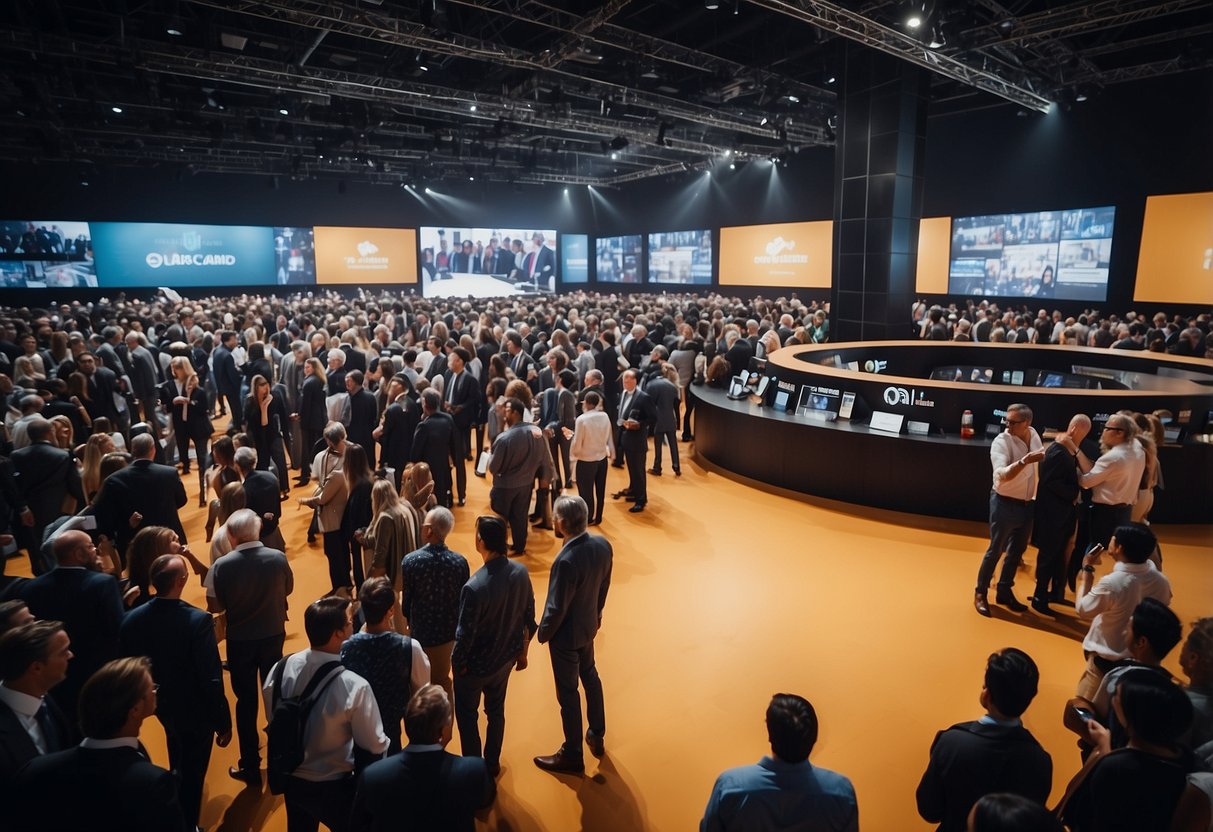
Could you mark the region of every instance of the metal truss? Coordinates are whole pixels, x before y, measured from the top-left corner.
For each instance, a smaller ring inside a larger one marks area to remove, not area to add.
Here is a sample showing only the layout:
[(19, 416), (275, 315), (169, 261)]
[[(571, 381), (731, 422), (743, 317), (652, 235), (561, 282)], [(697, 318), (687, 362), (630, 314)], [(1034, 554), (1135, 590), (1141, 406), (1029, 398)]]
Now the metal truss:
[[(720, 77), (735, 79), (751, 76), (757, 84), (777, 86), (786, 93), (796, 94), (801, 100), (833, 105), (836, 97), (833, 92), (782, 74), (755, 68), (611, 23), (604, 23), (581, 38), (604, 47), (624, 50), (639, 58), (662, 62)], [(581, 18), (575, 13), (551, 6), (538, 0), (520, 0), (506, 4), (499, 0), (446, 0), (450, 4), (473, 8), (507, 18), (564, 32), (573, 31)]]
[(566, 36), (561, 43), (557, 44), (549, 51), (542, 55), (539, 62), (546, 67), (557, 67), (572, 55), (580, 48), (584, 37), (589, 35), (599, 28), (629, 4), (632, 0), (609, 0), (590, 15), (581, 17), (570, 27), (566, 30)]
[(1074, 78), (1075, 83), (1089, 83), (1103, 85), (1108, 85), (1162, 76), (1195, 70), (1207, 70), (1213, 68), (1213, 60), (1207, 59), (1194, 64), (1181, 57), (1175, 57), (1166, 60), (1150, 63), (1102, 71), (1088, 76)]
[(1054, 38), (1129, 24), (1200, 8), (1208, 8), (1208, 0), (1171, 0), (1161, 3), (1156, 0), (1095, 0), (1095, 2), (1082, 2), (1009, 19), (1013, 24), (1008, 31), (999, 21), (967, 30), (962, 35), (973, 40), (975, 49), (984, 49), (997, 45), (1022, 44), (1048, 38)]
[[(627, 103), (680, 119), (731, 132), (752, 134), (769, 138), (781, 138), (778, 131), (744, 119), (734, 118), (707, 107), (665, 96), (636, 90), (623, 85), (586, 76), (562, 67), (549, 67), (531, 53), (454, 34), (441, 38), (419, 24), (342, 3), (317, 0), (188, 0), (196, 5), (236, 12), (309, 28), (333, 31), (383, 44), (426, 50), (431, 52), (529, 71), (546, 71), (555, 77), (571, 80), (603, 97), (614, 96)], [(824, 140), (824, 131), (800, 125), (796, 137), (797, 144), (810, 144)], [(475, 94), (459, 91), (458, 95), (469, 103), (475, 101)]]
[(1036, 91), (1010, 81), (993, 72), (969, 65), (938, 51), (929, 49), (919, 41), (892, 28), (875, 22), (854, 11), (827, 0), (745, 0), (750, 4), (771, 10), (811, 24), (869, 47), (917, 65), (961, 83), (993, 94), (1031, 110), (1046, 112), (1052, 102)]

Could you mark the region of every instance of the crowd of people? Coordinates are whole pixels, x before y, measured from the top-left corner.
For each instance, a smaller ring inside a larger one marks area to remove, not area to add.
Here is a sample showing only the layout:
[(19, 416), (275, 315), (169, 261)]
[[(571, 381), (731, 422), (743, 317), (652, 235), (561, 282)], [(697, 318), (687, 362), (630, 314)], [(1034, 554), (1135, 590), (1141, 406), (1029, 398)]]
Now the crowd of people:
[(1033, 311), (1027, 306), (1003, 309), (995, 302), (970, 299), (966, 304), (929, 305), (924, 301), (916, 301), (912, 308), (912, 336), (926, 340), (998, 343), (1034, 343), (1146, 351), (1201, 358), (1213, 358), (1213, 343), (1208, 338), (1212, 315), (1206, 312), (1193, 317), (1156, 312), (1151, 318), (1131, 310), (1121, 315), (1087, 308), (1077, 316), (1043, 308)]
[[(0, 392), (7, 406), (0, 472), (0, 541), (7, 555), (25, 550), (34, 578), (0, 578), (0, 771), (18, 828), (195, 829), (212, 746), (239, 745), (231, 778), (285, 795), (289, 829), (395, 829), (403, 794), (421, 828), (472, 828), (472, 815), (495, 800), (510, 674), (526, 667), (532, 640), (549, 646), (564, 738), (559, 750), (533, 759), (542, 771), (576, 774), (605, 750), (606, 710), (593, 648), (612, 578), (612, 544), (592, 530), (604, 520), (608, 466), (628, 468), (628, 486), (612, 496), (632, 514), (648, 509), (650, 478), (683, 474), (677, 440), (693, 437), (694, 385), (720, 383), (781, 348), (829, 340), (828, 309), (792, 298), (742, 300), (718, 295), (570, 295), (477, 302), (329, 293), (315, 295), (127, 299), (0, 312)], [(1074, 469), (1056, 493), (1071, 513), (1037, 530), (1042, 551), (1033, 606), (1041, 613), (1063, 598), (1070, 549), (1079, 614), (1092, 619), (1086, 671), (1065, 720), (1081, 739), (1087, 762), (1055, 813), (1073, 830), (1168, 828), (1157, 819), (1186, 818), (1183, 830), (1208, 829), (1210, 783), (1198, 770), (1213, 761), (1213, 625), (1196, 621), (1182, 651), (1186, 687), (1166, 677), (1159, 663), (1182, 638), (1145, 516), (1123, 511), (1118, 489), (1151, 490), (1147, 464), (1109, 475), (1117, 458), (1152, 458), (1130, 414), (1110, 419), (1103, 453), (1087, 446), (1081, 418), (1044, 452), (1025, 408), (1016, 406), (996, 444), (992, 540), (978, 579), (977, 610), (990, 615), (985, 597), (998, 559), (1006, 553), (997, 602), (1022, 612), (1010, 586), (1032, 522), (1012, 509), (1043, 490), (1051, 453)], [(1039, 673), (1028, 655), (1008, 648), (990, 656), (981, 695), (984, 717), (940, 732), (917, 795), (921, 816), (945, 829), (1047, 829), (1051, 761), (1019, 721), (1037, 691)], [(705, 810), (702, 829), (858, 828), (856, 798), (848, 778), (807, 763), (818, 733), (814, 707), (799, 695), (776, 694), (766, 712), (771, 756), (720, 776)], [(280, 526), (284, 502), (293, 498), (312, 516), (307, 543), (324, 551), (330, 588), (302, 614), (308, 649), (283, 656), (294, 578)], [(489, 513), (473, 521), (479, 569), (446, 545), (467, 495), (468, 470), (491, 480)], [(525, 565), (529, 535), (551, 532), (563, 542), (539, 610)], [(195, 555), (180, 516), (195, 467), (209, 552)], [(154, 714), (164, 727), (173, 777), (147, 760), (138, 743), (140, 724)], [(1084, 525), (1092, 548), (1073, 543), (1081, 488), (1096, 495)], [(65, 778), (89, 782), (73, 802), (44, 799)], [(207, 611), (181, 600), (193, 573), (205, 589)], [(1103, 553), (1116, 560), (1111, 573), (1094, 583)], [(446, 751), (457, 724), (461, 756)]]

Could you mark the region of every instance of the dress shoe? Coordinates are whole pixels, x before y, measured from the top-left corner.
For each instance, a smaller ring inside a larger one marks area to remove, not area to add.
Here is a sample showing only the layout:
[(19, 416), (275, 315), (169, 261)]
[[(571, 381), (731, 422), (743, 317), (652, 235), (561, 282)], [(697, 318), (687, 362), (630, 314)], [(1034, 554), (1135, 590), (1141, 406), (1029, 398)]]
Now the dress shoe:
[(310, 482), (310, 477), (299, 477), (295, 482), (296, 487), (300, 487), (305, 486)]
[(261, 785), (261, 774), (259, 769), (244, 769), (236, 767), (229, 767), (228, 771), (229, 777), (235, 780), (243, 782), (250, 785)]
[(1006, 607), (1014, 612), (1025, 612), (1028, 608), (1028, 606), (1019, 601), (1010, 589), (997, 592), (996, 597), (996, 603)]
[(555, 537), (558, 538), (563, 538), (566, 536), (559, 530), (554, 530)]
[(991, 617), (991, 612), (989, 607), (986, 593), (977, 592), (979, 593), (975, 593), (974, 604), (976, 611), (981, 615), (985, 617)]
[(613, 462), (612, 464), (611, 462), (611, 467), (616, 468), (623, 468), (625, 463), (621, 462)]
[(1050, 608), (1047, 600), (1043, 600), (1036, 596), (1030, 597), (1030, 605), (1032, 609), (1039, 614), (1050, 617), (1056, 617), (1057, 613)]
[(568, 756), (562, 750), (551, 756), (539, 756), (534, 758), (534, 764), (542, 770), (559, 773), (584, 773), (584, 761), (579, 758)]
[(601, 518), (594, 518), (587, 523), (587, 525), (592, 526), (597, 526), (601, 524)]
[(490, 762), (486, 761), (486, 767), (491, 777), (495, 779), (500, 775), (501, 767), (499, 762)]
[(662, 475), (661, 469), (651, 468), (647, 470), (648, 474), (658, 477)]
[(466, 498), (460, 498), (457, 503), (458, 506), (461, 507), (465, 506), (466, 502)]
[(542, 515), (539, 511), (528, 515), (528, 520), (533, 523), (540, 522), (542, 519)]
[(674, 468), (674, 473), (676, 477), (681, 477), (681, 472), (680, 468)]
[(689, 434), (684, 433), (681, 437), (681, 441), (688, 442), (693, 440), (693, 436)]
[(554, 530), (553, 524), (548, 523), (537, 523), (533, 525), (533, 530)]
[(509, 557), (521, 557), (526, 555), (526, 549), (519, 549), (511, 546), (508, 553)]
[(636, 502), (629, 510), (630, 513), (639, 513), (644, 511), (645, 507), (645, 503), (641, 502)]
[(596, 735), (591, 731), (587, 730), (585, 740), (592, 754), (597, 758), (602, 758), (605, 752), (604, 743), (604, 738)]
[(187, 476), (190, 474), (190, 470), (189, 466), (185, 466), (181, 471), (181, 475), (183, 476)]

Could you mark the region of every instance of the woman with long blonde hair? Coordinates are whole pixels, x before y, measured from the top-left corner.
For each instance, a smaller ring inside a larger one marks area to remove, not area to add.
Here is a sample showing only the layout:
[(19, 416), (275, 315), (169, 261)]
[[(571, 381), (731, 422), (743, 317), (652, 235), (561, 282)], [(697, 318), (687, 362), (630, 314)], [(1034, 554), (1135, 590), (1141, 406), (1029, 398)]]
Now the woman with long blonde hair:
[(208, 415), (209, 409), (206, 394), (189, 359), (183, 355), (171, 358), (170, 367), (172, 378), (160, 387), (161, 405), (170, 417), (175, 437), (182, 474), (187, 476), (190, 471), (189, 447), (191, 440), (194, 445), (199, 481), (199, 507), (206, 506), (207, 479), (206, 474), (208, 445), (214, 429)]
[(82, 472), (81, 471), (83, 490), (90, 503), (94, 501), (101, 485), (100, 467), (102, 458), (115, 450), (113, 440), (108, 434), (98, 433), (89, 437), (85, 444)]
[(363, 547), (364, 564), (368, 578), (384, 576), (390, 580), (395, 591), (399, 592), (401, 588), (400, 564), (404, 556), (420, 547), (420, 534), (422, 522), (419, 513), (406, 501), (399, 499), (393, 482), (387, 478), (380, 478), (375, 480), (371, 490), (372, 519), (370, 525), (357, 538)]

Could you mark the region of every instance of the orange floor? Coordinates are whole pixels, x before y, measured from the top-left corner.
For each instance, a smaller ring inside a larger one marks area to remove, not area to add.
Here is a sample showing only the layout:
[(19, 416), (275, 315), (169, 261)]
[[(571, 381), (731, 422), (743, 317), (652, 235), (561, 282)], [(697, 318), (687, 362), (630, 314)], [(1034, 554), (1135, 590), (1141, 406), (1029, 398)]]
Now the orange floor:
[[(535, 769), (530, 758), (556, 750), (562, 737), (546, 648), (533, 644), (530, 667), (511, 678), (499, 798), (480, 828), (498, 830), (686, 830), (696, 828), (715, 777), (724, 768), (755, 762), (766, 752), (763, 712), (772, 692), (796, 692), (813, 701), (823, 725), (813, 762), (849, 775), (858, 791), (862, 828), (879, 832), (929, 829), (914, 812), (914, 791), (936, 729), (980, 715), (977, 701), (986, 655), (1008, 645), (1032, 654), (1042, 672), (1041, 692), (1024, 721), (1055, 759), (1054, 802), (1079, 763), (1072, 736), (1060, 724), (1060, 713), (1083, 667), (1080, 642), (1086, 626), (1066, 616), (1057, 623), (996, 608), (993, 621), (977, 617), (970, 602), (978, 559), (985, 546), (984, 526), (868, 510), (774, 492), (760, 483), (740, 482), (694, 458), (683, 461), (683, 477), (650, 478), (649, 511), (631, 516), (623, 503), (608, 504), (601, 530), (615, 546), (614, 579), (596, 649), (608, 707), (607, 755), (599, 762), (588, 756), (586, 777), (554, 776)], [(1175, 593), (1174, 607), (1184, 623), (1213, 612), (1213, 526), (1158, 527)], [(279, 797), (240, 788), (224, 772), (236, 760), (235, 742), (213, 755), (201, 823), (208, 830), (284, 830), (285, 811)], [(289, 506), (283, 524), (296, 581), (286, 650), (304, 648), (301, 609), (328, 588), (320, 546), (305, 545), (306, 513)], [(471, 543), (471, 519), (488, 509), (487, 482), (470, 476), (468, 506), (457, 509), (451, 547), (481, 565)], [(527, 560), (540, 608), (558, 543), (548, 531), (532, 536)], [(190, 477), (191, 505), (182, 513), (190, 538), (203, 553), (203, 511), (196, 507), (196, 480)], [(159, 724), (149, 720), (143, 734), (156, 762), (167, 764)], [(202, 591), (193, 577), (185, 598), (201, 605)], [(624, 487), (624, 472), (611, 470), (608, 489)], [(1020, 596), (1031, 594), (1028, 572), (1021, 572)], [(1177, 653), (1166, 664), (1178, 675)], [(923, 487), (918, 475), (905, 487)]]

